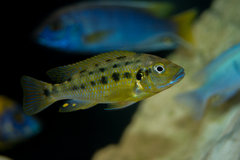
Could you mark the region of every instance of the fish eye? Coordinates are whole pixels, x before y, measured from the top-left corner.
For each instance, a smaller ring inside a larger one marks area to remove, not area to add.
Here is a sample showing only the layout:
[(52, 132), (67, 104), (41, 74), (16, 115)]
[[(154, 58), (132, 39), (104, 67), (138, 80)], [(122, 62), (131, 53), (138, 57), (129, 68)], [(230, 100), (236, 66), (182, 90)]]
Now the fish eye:
[(16, 120), (17, 123), (21, 123), (25, 120), (24, 119), (23, 115), (19, 113), (16, 113), (13, 115), (15, 120)]
[(163, 66), (161, 65), (156, 65), (155, 67), (154, 65), (154, 70), (158, 73), (160, 74), (164, 72), (165, 70)]
[(61, 21), (59, 20), (54, 20), (50, 25), (50, 29), (53, 31), (57, 31), (61, 29), (62, 27)]

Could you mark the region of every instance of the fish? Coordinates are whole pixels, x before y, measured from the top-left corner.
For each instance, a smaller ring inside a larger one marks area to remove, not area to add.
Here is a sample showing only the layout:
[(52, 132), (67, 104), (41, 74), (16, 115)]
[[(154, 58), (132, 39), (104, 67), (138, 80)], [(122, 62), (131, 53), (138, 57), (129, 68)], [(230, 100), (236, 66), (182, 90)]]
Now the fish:
[(176, 49), (180, 44), (184, 45), (192, 41), (191, 24), (196, 14), (196, 10), (192, 9), (171, 17), (172, 18), (167, 18), (166, 14), (170, 15), (171, 5), (166, 5), (166, 3), (154, 2), (133, 2), (121, 2), (105, 2), (93, 3), (89, 2), (87, 3), (80, 3), (68, 6), (58, 10), (51, 15), (47, 19), (35, 32), (34, 35), (36, 43), (46, 47), (69, 53), (81, 53), (94, 54), (113, 51), (114, 50), (125, 50), (137, 52), (147, 52)]
[(219, 106), (234, 96), (240, 89), (240, 43), (234, 45), (222, 53), (215, 59), (208, 64), (205, 68), (198, 72), (195, 77), (200, 80), (201, 86), (194, 90), (181, 94), (176, 97), (177, 101), (188, 106), (192, 106), (196, 119), (200, 119), (203, 115), (208, 102), (210, 102), (211, 98), (211, 106)]
[(2, 155), (0, 155), (0, 160), (14, 160), (10, 158)]
[(9, 147), (14, 144), (29, 138), (41, 132), (41, 126), (39, 121), (35, 118), (27, 115), (23, 113), (21, 106), (20, 106), (15, 102), (11, 99), (5, 96), (1, 95), (0, 96), (0, 150), (3, 150)]
[(178, 65), (173, 63), (166, 59), (153, 55), (141, 53), (137, 53), (128, 51), (114, 51), (110, 52), (104, 53), (73, 64), (58, 67), (47, 71), (48, 76), (57, 83), (53, 84), (44, 82), (28, 76), (24, 76), (21, 78), (21, 82), (23, 90), (23, 110), (26, 114), (31, 115), (38, 113), (52, 104), (57, 101), (62, 100), (67, 101), (59, 109), (60, 112), (71, 112), (73, 111), (87, 109), (98, 104), (106, 104), (105, 110), (121, 109), (158, 93), (172, 86), (181, 80), (185, 74), (183, 68)]

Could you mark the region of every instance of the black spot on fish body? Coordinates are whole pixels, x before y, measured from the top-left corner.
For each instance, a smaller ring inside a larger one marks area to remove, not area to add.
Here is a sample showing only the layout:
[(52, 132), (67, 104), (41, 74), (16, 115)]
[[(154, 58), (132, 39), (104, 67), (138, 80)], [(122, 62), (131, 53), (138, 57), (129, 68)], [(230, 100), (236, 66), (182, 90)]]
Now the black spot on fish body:
[(111, 59), (107, 59), (106, 62), (108, 62), (113, 61)]
[(80, 88), (81, 86), (81, 89), (85, 89), (85, 88), (84, 84), (81, 84)]
[(104, 72), (105, 70), (105, 68), (99, 68), (100, 73), (101, 72)]
[(95, 63), (95, 67), (98, 67), (100, 65), (96, 64)]
[(141, 61), (140, 60), (136, 60), (136, 63), (140, 63)]
[(125, 59), (127, 57), (125, 56), (121, 56), (119, 57), (115, 58), (117, 59)]
[(102, 76), (100, 80), (100, 83), (105, 84), (109, 83), (108, 82), (108, 80), (106, 76)]
[(83, 70), (79, 72), (81, 74), (87, 71), (85, 70)]
[(72, 90), (78, 90), (81, 89), (77, 86), (74, 86), (73, 85)]
[(46, 97), (50, 96), (50, 91), (48, 89), (44, 89), (43, 91), (45, 96), (48, 96)]
[(138, 80), (142, 80), (143, 76), (143, 69), (139, 69), (136, 75), (136, 79)]
[(115, 71), (112, 75), (113, 80), (116, 82), (118, 82), (120, 79), (120, 74), (116, 72)]
[(126, 63), (125, 61), (125, 66), (132, 64), (134, 62), (131, 62), (127, 61)]
[(117, 68), (118, 66), (119, 65), (115, 64), (114, 63), (113, 68)]
[(93, 87), (97, 84), (93, 81), (90, 82)]
[(90, 70), (89, 75), (91, 75), (95, 72), (91, 71)]
[(131, 78), (131, 74), (129, 72), (125, 72), (123, 76), (123, 77), (128, 79)]

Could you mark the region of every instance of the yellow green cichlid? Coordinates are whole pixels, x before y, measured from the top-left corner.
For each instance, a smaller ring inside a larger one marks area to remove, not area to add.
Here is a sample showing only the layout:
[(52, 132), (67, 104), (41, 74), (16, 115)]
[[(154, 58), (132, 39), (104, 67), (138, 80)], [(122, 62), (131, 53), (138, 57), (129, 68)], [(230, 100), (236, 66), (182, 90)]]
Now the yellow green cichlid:
[(184, 69), (168, 60), (153, 55), (145, 54), (137, 54), (133, 52), (123, 51), (113, 51), (115, 52), (104, 53), (74, 64), (59, 67), (52, 69), (47, 72), (51, 79), (52, 79), (58, 83), (54, 84), (46, 83), (24, 75), (21, 80), (24, 93), (23, 109), (26, 114), (33, 115), (43, 110), (56, 101), (69, 99), (68, 101), (61, 106), (59, 112), (69, 112), (81, 109), (86, 109), (94, 106), (100, 103), (105, 103), (110, 105), (104, 109), (116, 109), (125, 107), (144, 99), (156, 94), (170, 87), (181, 80), (184, 76)]

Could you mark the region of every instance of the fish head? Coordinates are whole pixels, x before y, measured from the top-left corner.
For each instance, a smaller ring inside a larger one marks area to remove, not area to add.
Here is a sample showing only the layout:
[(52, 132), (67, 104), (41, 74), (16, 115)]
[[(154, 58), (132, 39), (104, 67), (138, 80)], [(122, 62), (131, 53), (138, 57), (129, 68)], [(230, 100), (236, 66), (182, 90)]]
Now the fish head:
[(181, 66), (177, 65), (166, 59), (162, 58), (152, 55), (148, 55), (144, 57), (145, 61), (145, 66), (142, 72), (142, 76), (141, 85), (147, 93), (148, 92), (153, 92), (155, 93), (160, 92), (170, 87), (180, 81), (184, 76), (185, 75), (184, 70)]
[(68, 21), (66, 22), (59, 18), (60, 19), (50, 20), (49, 20), (41, 25), (36, 31), (34, 36), (36, 37), (36, 42), (44, 46), (60, 50), (67, 51), (75, 51), (76, 47), (78, 47), (81, 43), (81, 35), (82, 31), (80, 26), (79, 28), (80, 23), (79, 25), (74, 25), (70, 24), (73, 23)]

